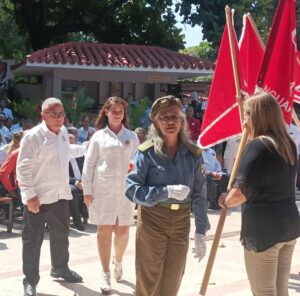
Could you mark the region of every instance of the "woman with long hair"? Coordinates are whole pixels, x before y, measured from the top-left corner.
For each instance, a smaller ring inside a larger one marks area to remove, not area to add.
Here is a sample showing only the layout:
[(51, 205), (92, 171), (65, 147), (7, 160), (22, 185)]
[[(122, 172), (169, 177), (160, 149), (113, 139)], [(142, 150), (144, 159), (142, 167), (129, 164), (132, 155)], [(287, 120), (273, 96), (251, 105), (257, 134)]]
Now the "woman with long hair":
[(129, 130), (128, 120), (126, 112), (127, 102), (121, 98), (117, 97), (109, 97), (100, 111), (96, 121), (97, 132), (92, 136), (85, 159), (83, 170), (82, 181), (84, 196), (84, 201), (89, 208), (90, 223), (97, 225), (97, 236), (98, 250), (103, 270), (100, 286), (102, 294), (107, 294), (111, 291), (110, 274), (110, 264), (112, 237), (114, 231), (115, 260), (114, 277), (117, 281), (121, 280), (122, 274), (122, 258), (128, 243), (129, 235), (129, 225), (133, 224), (134, 206), (125, 198), (125, 181), (130, 161), (139, 143), (138, 137), (134, 132)]
[(241, 241), (244, 248), (245, 264), (253, 295), (258, 296), (266, 295), (271, 296), (288, 296), (288, 282), (293, 252), (297, 238), (300, 234), (300, 226), (299, 213), (295, 201), (295, 181), (297, 165), (296, 147), (288, 132), (278, 103), (272, 95), (263, 92), (254, 95), (245, 101), (244, 108), (245, 115), (244, 126), (248, 129), (250, 140), (244, 150), (239, 167), (237, 177), (233, 184), (233, 188), (228, 194), (222, 194), (219, 199), (219, 206), (235, 207), (244, 204), (242, 215)]
[(195, 243), (195, 252), (200, 261), (204, 256), (206, 249), (205, 234), (209, 227), (207, 215), (207, 202), (205, 194), (205, 181), (201, 171), (202, 160), (200, 156), (201, 150), (189, 140), (185, 117), (181, 110), (181, 101), (173, 96), (166, 96), (156, 100), (153, 104), (151, 112), (149, 116), (152, 122), (149, 129), (147, 141), (140, 145), (134, 159), (134, 163), (126, 181), (127, 185), (126, 195), (133, 202), (139, 204), (136, 238), (136, 295), (140, 296), (159, 295), (175, 296), (178, 292), (184, 271), (189, 242), (190, 220), (191, 206), (195, 215), (196, 226)]

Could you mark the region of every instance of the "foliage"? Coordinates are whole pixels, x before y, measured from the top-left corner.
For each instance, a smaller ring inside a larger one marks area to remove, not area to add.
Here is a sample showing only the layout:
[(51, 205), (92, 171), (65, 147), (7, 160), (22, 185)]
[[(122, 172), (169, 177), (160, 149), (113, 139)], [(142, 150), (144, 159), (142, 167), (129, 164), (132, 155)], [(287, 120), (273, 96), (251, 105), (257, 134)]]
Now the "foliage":
[(153, 102), (148, 98), (146, 97), (142, 97), (144, 98), (138, 99), (136, 104), (130, 104), (128, 108), (128, 114), (129, 116), (131, 129), (134, 129), (141, 126), (141, 119), (146, 109), (151, 106)]
[[(240, 35), (242, 27), (242, 16), (246, 13), (250, 12), (264, 41), (266, 42), (278, 2), (278, 0), (209, 0), (211, 1), (203, 0), (184, 0), (176, 4), (176, 11), (178, 11), (183, 18), (183, 22), (190, 24), (193, 26), (197, 25), (201, 25), (204, 39), (212, 43), (214, 47), (219, 47), (220, 41), (226, 21), (224, 8), (227, 5), (235, 9), (235, 26), (238, 36)], [(299, 17), (300, 9), (300, 0), (296, 0), (297, 8), (297, 14)], [(298, 29), (300, 25), (298, 21)], [(298, 30), (298, 37), (300, 31)]]
[[(72, 100), (65, 98), (61, 98), (65, 111), (69, 114), (71, 118), (74, 123), (75, 124), (79, 123), (82, 117), (87, 114), (87, 110), (93, 106), (94, 100), (91, 98), (85, 95), (85, 93), (84, 88), (80, 88), (76, 93), (74, 99), (74, 100)], [(74, 107), (74, 101), (75, 99), (76, 105), (76, 110)]]
[(212, 43), (207, 41), (202, 41), (198, 46), (194, 46), (183, 49), (185, 50), (180, 50), (180, 52), (186, 54), (197, 57), (205, 59), (210, 61), (215, 62), (215, 61), (217, 57), (217, 52), (216, 48), (212, 46)]
[(37, 108), (40, 102), (37, 101), (29, 98), (26, 98), (20, 102), (14, 101), (11, 102), (11, 106), (14, 111), (14, 114), (27, 116), (26, 117), (34, 122), (36, 122), (37, 116), (38, 118), (39, 113), (37, 110)]
[(28, 34), (33, 50), (44, 48), (54, 43), (69, 41), (73, 38), (94, 39), (99, 42), (116, 43), (139, 44), (157, 45), (175, 50), (183, 48), (183, 36), (180, 29), (175, 26), (176, 22), (175, 16), (172, 10), (172, 0), (59, 0), (25, 0), (21, 1), (17, 0), (3, 0), (1, 5), (3, 9), (13, 15), (21, 32), (28, 32)]
[(13, 15), (8, 13), (0, 7), (0, 33), (1, 31), (0, 38), (0, 59), (12, 59), (21, 60), (25, 55), (27, 51), (30, 47), (26, 43), (26, 35), (20, 34)]

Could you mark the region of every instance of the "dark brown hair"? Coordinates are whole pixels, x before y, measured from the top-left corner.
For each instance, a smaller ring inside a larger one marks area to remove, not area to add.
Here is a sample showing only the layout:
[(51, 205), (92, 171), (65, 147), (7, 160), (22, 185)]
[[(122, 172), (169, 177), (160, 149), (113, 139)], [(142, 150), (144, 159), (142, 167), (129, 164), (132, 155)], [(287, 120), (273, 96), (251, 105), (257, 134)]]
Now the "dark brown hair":
[(108, 123), (108, 119), (105, 113), (105, 110), (109, 110), (112, 105), (115, 104), (122, 104), (124, 108), (124, 117), (122, 121), (122, 123), (125, 127), (129, 129), (129, 121), (128, 116), (126, 112), (126, 109), (128, 105), (126, 101), (123, 99), (119, 97), (114, 96), (109, 98), (108, 98), (105, 103), (102, 107), (99, 113), (95, 122), (95, 126), (97, 130), (104, 128)]

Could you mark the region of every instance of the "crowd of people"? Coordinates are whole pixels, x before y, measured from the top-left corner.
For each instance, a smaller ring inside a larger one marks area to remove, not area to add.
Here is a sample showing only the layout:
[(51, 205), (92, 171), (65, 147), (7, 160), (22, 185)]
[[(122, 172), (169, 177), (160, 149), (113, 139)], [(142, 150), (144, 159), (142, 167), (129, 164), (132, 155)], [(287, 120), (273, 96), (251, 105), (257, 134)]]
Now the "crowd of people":
[[(245, 250), (245, 263), (253, 295), (287, 295), (287, 284), (293, 250), (300, 231), (299, 213), (295, 204), (295, 183), (298, 153), (294, 142), (296, 137), (285, 128), (279, 106), (272, 96), (262, 93), (249, 99), (245, 106), (245, 125), (252, 137), (245, 149), (233, 189), (226, 195), (227, 187), (239, 139), (235, 138), (222, 145), (202, 150), (196, 145), (205, 108), (195, 96), (190, 101), (172, 96), (157, 98), (147, 112), (150, 125), (131, 131), (127, 114), (128, 103), (123, 98), (109, 97), (99, 112), (94, 127), (87, 115), (82, 118), (80, 128), (76, 128), (64, 111), (61, 101), (55, 98), (48, 98), (41, 104), (41, 122), (33, 127), (26, 118), (18, 123), (19, 128), (9, 137), (7, 131), (0, 134), (7, 141), (0, 149), (0, 157), (2, 164), (0, 171), (0, 196), (16, 192), (22, 200), (23, 219), (24, 227), (22, 235), (23, 248), (24, 296), (37, 296), (36, 287), (39, 281), (39, 261), (44, 232), (46, 224), (50, 234), (51, 267), (50, 276), (74, 283), (82, 282), (83, 278), (69, 267), (68, 239), (70, 219), (77, 231), (84, 231), (86, 222), (97, 225), (97, 236), (96, 240), (101, 266), (100, 292), (108, 295), (111, 290), (111, 267), (113, 243), (114, 280), (121, 281), (124, 272), (122, 262), (129, 238), (129, 226), (134, 223), (134, 209), (137, 208), (136, 251), (136, 296), (161, 295), (177, 295), (184, 272), (189, 244), (190, 218), (192, 213), (195, 219), (195, 257), (201, 260), (206, 254), (205, 236), (210, 226), (207, 213), (208, 207), (216, 208), (237, 206), (243, 204), (241, 240)], [(3, 120), (3, 127), (8, 112), (0, 102)], [(273, 122), (267, 122), (267, 118), (275, 118)], [(282, 186), (281, 178), (287, 181)], [(259, 268), (259, 282), (256, 272)]]

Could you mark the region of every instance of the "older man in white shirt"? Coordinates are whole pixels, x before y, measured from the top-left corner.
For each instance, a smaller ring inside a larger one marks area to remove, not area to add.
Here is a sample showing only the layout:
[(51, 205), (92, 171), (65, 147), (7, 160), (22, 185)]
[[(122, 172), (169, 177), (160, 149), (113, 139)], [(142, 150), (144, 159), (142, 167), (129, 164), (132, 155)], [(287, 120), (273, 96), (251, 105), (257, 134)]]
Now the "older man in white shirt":
[(68, 246), (69, 220), (69, 211), (68, 202), (72, 197), (69, 186), (69, 178), (68, 165), (71, 158), (82, 156), (85, 151), (84, 147), (77, 145), (70, 145), (67, 131), (63, 124), (65, 114), (63, 106), (60, 100), (55, 98), (48, 98), (43, 102), (41, 114), (43, 121), (25, 134), (21, 143), (17, 164), (17, 177), (22, 196), (22, 200), (25, 205), (24, 210), (24, 228), (22, 236), (23, 244), (23, 270), (25, 277), (23, 281), (25, 296), (36, 296), (36, 286), (39, 281), (39, 263), (40, 251), (43, 239), (45, 222), (47, 221), (50, 231), (50, 241), (51, 259), (52, 267), (50, 275), (56, 278), (62, 278), (69, 282), (82, 282), (82, 277), (75, 272), (70, 270), (68, 266), (69, 256)]

